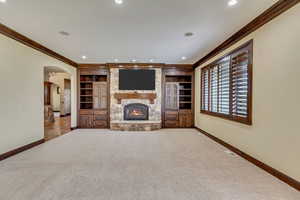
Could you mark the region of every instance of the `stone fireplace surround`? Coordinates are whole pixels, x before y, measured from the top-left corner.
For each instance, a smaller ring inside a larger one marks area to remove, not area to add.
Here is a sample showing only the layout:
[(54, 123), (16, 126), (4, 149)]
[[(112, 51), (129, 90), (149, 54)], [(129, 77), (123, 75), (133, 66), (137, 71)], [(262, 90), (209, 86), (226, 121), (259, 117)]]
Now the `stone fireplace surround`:
[[(161, 107), (162, 93), (161, 89), (162, 85), (161, 86), (162, 78), (162, 70), (159, 68), (152, 68), (151, 69), (149, 65), (149, 70), (155, 70), (155, 76), (156, 80), (155, 85), (156, 85), (155, 90), (151, 91), (123, 90), (119, 90), (119, 68), (112, 68), (110, 71), (110, 92), (111, 90), (110, 98), (111, 102), (110, 107), (111, 110), (110, 115), (110, 124), (112, 130), (131, 131), (148, 131), (161, 129), (161, 125), (162, 121), (161, 116)], [(124, 107), (129, 104), (143, 104), (149, 106), (149, 120), (124, 120)], [(137, 94), (142, 94), (142, 96), (151, 94), (156, 97), (154, 100), (143, 98), (139, 99)], [(120, 94), (124, 94), (126, 97), (128, 93), (133, 96), (133, 99), (129, 98), (121, 99), (117, 99), (116, 96), (120, 96)], [(135, 100), (135, 96), (137, 96)]]

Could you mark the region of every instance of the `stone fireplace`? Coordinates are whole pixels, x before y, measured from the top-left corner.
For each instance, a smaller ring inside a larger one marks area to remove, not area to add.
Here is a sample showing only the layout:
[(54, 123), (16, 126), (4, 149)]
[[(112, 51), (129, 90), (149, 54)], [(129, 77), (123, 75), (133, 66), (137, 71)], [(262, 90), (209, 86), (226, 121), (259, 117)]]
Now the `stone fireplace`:
[(150, 65), (148, 69), (155, 70), (155, 90), (148, 91), (138, 90), (119, 90), (119, 68), (110, 68), (110, 91), (111, 101), (110, 124), (112, 130), (133, 131), (147, 131), (156, 130), (161, 128), (161, 102), (162, 94), (161, 90), (162, 72), (161, 68), (151, 68)]
[(124, 107), (124, 120), (149, 120), (149, 108), (148, 106), (144, 104), (135, 103), (133, 104), (129, 104)]

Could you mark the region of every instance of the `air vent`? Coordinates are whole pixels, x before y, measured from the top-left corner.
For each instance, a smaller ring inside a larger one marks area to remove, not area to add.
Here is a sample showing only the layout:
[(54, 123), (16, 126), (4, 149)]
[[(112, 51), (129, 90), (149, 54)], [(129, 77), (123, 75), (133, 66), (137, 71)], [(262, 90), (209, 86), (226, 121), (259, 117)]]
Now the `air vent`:
[(237, 157), (239, 156), (235, 153), (229, 150), (227, 150), (224, 152), (232, 157)]
[(71, 34), (65, 31), (61, 31), (58, 33), (64, 36), (69, 36)]

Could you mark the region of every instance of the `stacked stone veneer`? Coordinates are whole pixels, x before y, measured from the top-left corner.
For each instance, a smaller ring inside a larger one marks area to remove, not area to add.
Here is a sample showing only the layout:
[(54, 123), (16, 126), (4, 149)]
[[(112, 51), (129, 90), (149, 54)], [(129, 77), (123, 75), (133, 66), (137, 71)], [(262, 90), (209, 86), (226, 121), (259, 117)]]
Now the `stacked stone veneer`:
[[(158, 68), (149, 68), (149, 70), (156, 70), (156, 90), (150, 91), (149, 90), (145, 91), (123, 90), (119, 90), (119, 68), (110, 68), (110, 89), (111, 97), (110, 112), (111, 128), (117, 130), (129, 130), (131, 131), (136, 130), (141, 131), (145, 126), (145, 130), (152, 130), (157, 129), (161, 127), (161, 105), (162, 93), (161, 89), (162, 85), (161, 86), (162, 76), (162, 70)], [(141, 103), (149, 106), (149, 121), (124, 121), (124, 109), (125, 105), (133, 103)], [(121, 104), (118, 104), (117, 99), (113, 98), (115, 93), (134, 93), (132, 92), (145, 93), (156, 93), (157, 97), (154, 104), (150, 104), (150, 100), (138, 99), (124, 99)]]

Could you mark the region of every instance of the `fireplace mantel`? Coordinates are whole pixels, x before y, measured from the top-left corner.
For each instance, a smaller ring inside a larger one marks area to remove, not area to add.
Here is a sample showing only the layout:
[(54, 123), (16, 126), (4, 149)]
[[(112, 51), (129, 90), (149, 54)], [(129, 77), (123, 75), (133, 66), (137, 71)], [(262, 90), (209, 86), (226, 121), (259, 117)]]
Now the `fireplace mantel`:
[(115, 93), (114, 96), (118, 101), (118, 104), (121, 104), (122, 100), (125, 99), (148, 99), (150, 102), (150, 104), (154, 104), (154, 101), (157, 97), (158, 96), (154, 93), (141, 93), (135, 92), (133, 93)]

